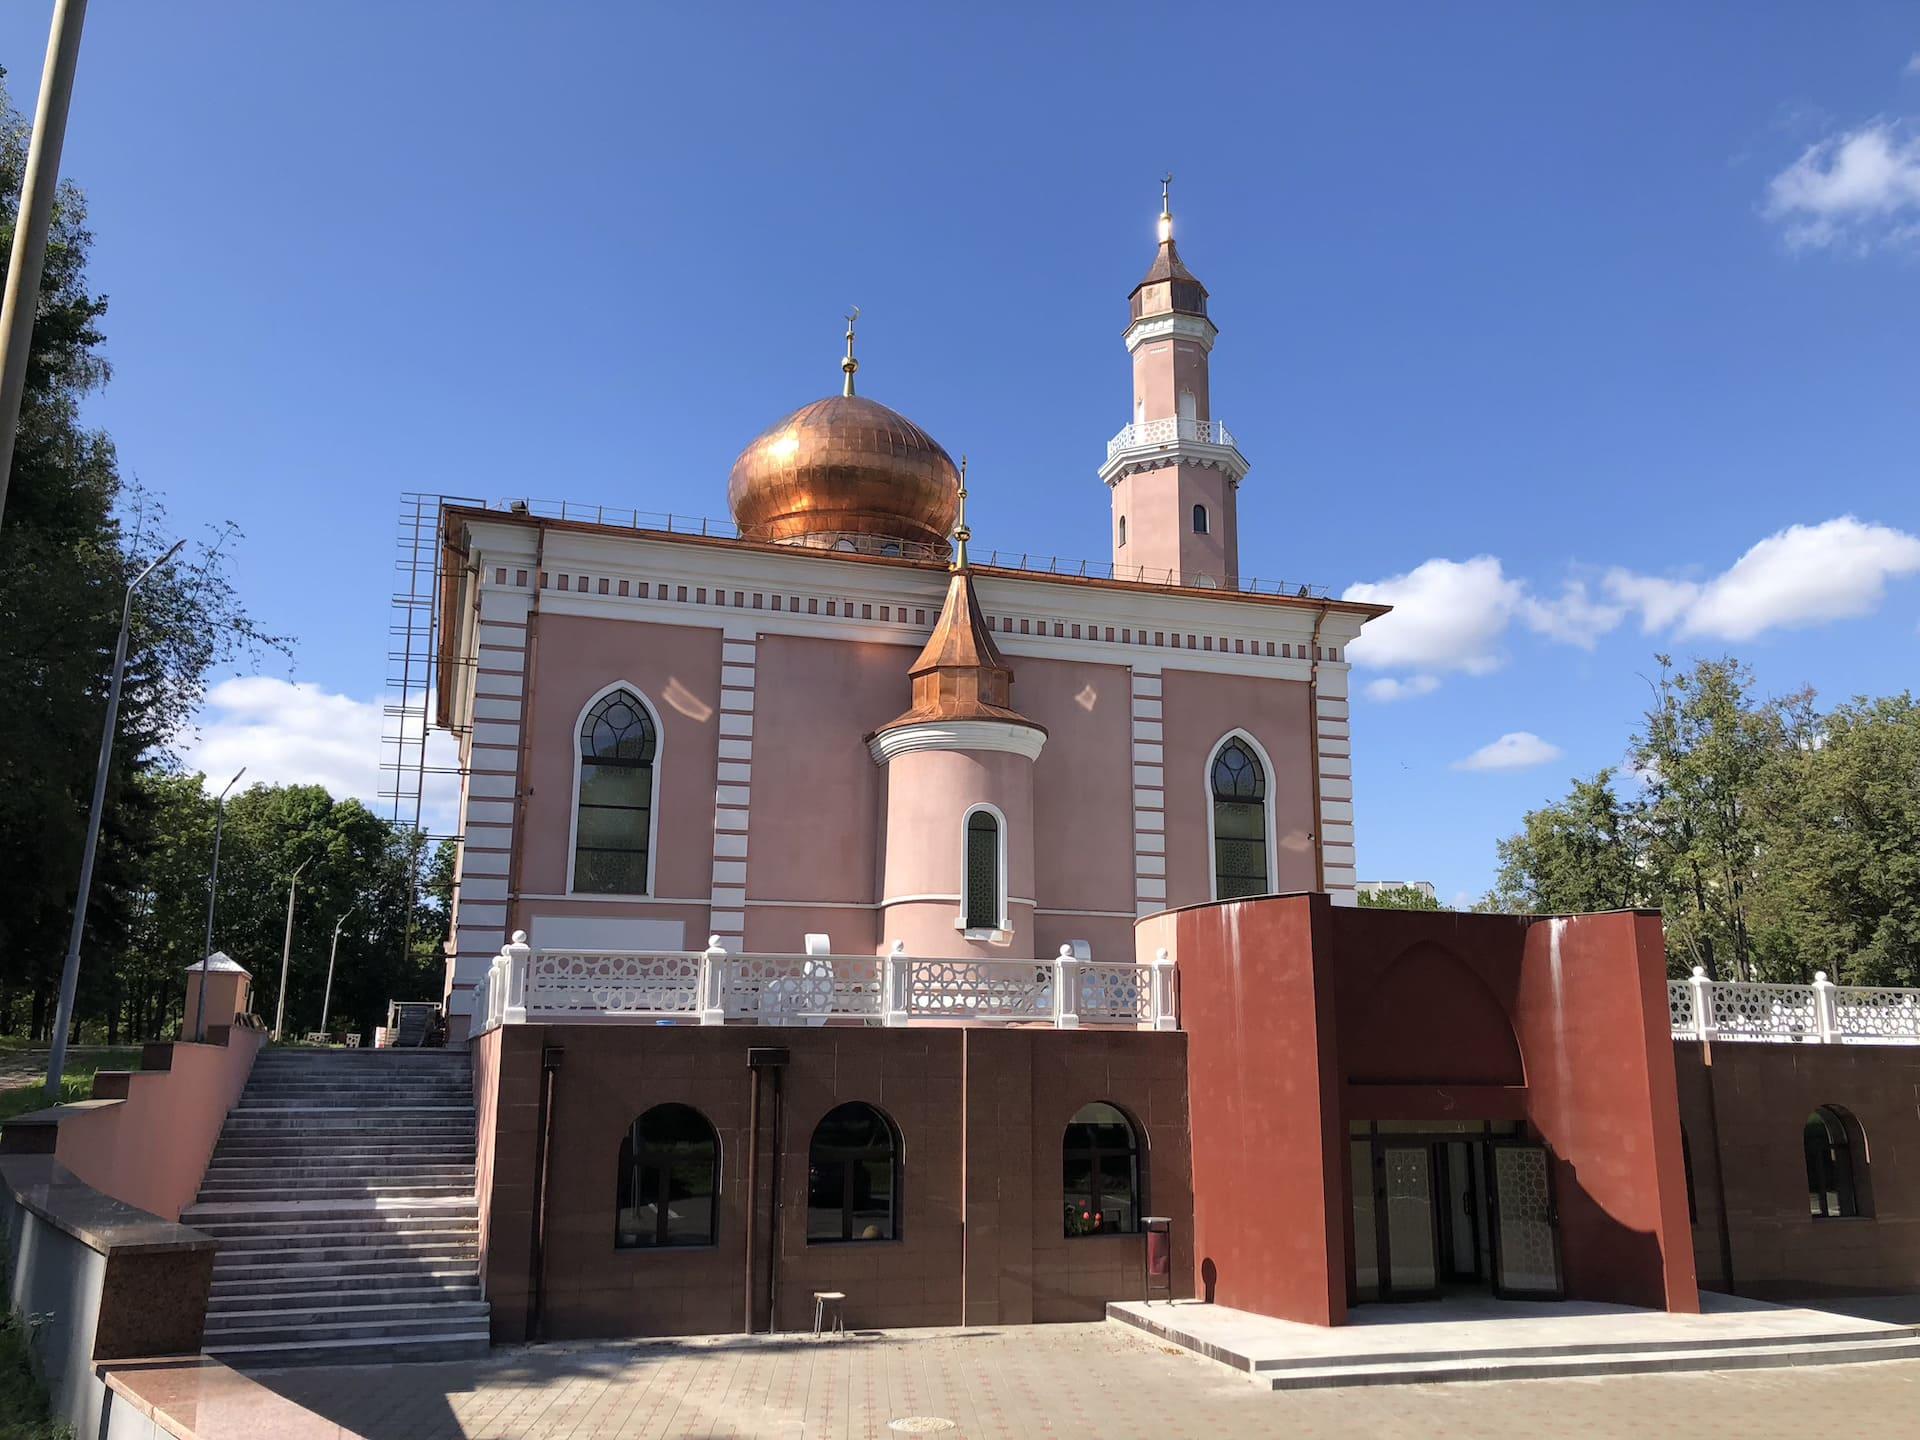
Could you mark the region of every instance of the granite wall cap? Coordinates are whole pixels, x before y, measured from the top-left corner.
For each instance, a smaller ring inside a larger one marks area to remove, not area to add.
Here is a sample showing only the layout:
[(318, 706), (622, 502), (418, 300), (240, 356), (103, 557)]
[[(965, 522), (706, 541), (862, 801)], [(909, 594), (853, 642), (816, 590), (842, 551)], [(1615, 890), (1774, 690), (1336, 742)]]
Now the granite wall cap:
[(216, 1250), (219, 1243), (209, 1234), (159, 1217), (100, 1192), (84, 1182), (49, 1155), (0, 1155), (0, 1181), (18, 1204), (103, 1255)]

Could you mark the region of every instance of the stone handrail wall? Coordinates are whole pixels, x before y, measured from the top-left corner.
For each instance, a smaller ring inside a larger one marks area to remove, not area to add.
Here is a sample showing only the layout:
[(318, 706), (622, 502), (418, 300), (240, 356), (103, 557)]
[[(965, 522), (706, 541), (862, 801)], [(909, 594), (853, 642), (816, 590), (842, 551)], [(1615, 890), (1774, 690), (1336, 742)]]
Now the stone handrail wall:
[(1782, 1043), (1875, 1044), (1920, 1045), (1920, 988), (1837, 986), (1821, 971), (1810, 985), (1711, 981), (1700, 966), (1687, 978), (1668, 981), (1671, 1031), (1675, 1039), (1730, 1040)]
[(918, 1020), (1041, 1023), (1063, 1028), (1095, 1025), (1168, 1030), (1177, 1028), (1175, 967), (1163, 952), (1150, 964), (1099, 964), (1075, 957), (1069, 946), (1047, 961), (908, 956), (900, 945), (887, 955), (734, 954), (713, 942), (702, 952), (533, 949), (518, 931), (496, 959), (481, 990), (475, 1035), (508, 1024), (557, 1020), (817, 1025), (855, 1019), (899, 1027)]

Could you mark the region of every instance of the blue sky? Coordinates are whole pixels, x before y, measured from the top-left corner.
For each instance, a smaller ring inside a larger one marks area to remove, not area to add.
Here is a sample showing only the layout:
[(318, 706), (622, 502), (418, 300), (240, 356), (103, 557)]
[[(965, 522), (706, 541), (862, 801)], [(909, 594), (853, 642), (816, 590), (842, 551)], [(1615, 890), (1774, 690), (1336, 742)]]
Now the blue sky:
[[(230, 519), (244, 530), (238, 576), (256, 617), (299, 638), (294, 675), (217, 692), (199, 755), (371, 791), (397, 496), (410, 488), (723, 514), (726, 467), (761, 426), (835, 386), (841, 313), (862, 306), (862, 387), (972, 459), (975, 532), (989, 544), (1104, 558), (1103, 442), (1129, 417), (1124, 296), (1150, 257), (1159, 173), (1171, 167), (1183, 255), (1213, 291), (1215, 404), (1254, 465), (1242, 492), (1243, 569), (1397, 597), (1405, 617), (1356, 676), (1357, 805), (1362, 877), (1431, 878), (1446, 897), (1482, 890), (1519, 814), (1620, 755), (1657, 651), (1745, 656), (1770, 690), (1812, 683), (1829, 698), (1912, 686), (1920, 640), (1920, 22), (1911, 5), (1184, 7), (705, 6), (432, 4), (92, 3), (64, 171), (89, 191), (114, 382), (89, 408), (183, 530)], [(32, 109), (50, 6), (18, 2), (0, 11), (0, 52), (17, 104)], [(1491, 744), (1500, 768), (1457, 768)]]

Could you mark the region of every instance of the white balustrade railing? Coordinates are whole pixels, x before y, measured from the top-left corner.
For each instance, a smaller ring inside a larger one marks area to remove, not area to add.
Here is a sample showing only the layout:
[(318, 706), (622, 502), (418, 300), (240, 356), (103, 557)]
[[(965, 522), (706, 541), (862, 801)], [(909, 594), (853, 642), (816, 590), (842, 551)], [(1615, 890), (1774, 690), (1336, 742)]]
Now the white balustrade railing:
[(1184, 441), (1234, 448), (1236, 443), (1228, 428), (1221, 421), (1180, 418), (1163, 418), (1133, 422), (1123, 427), (1108, 443), (1107, 452), (1109, 459), (1129, 449), (1175, 444)]
[(1668, 991), (1671, 1028), (1674, 1038), (1795, 1043), (1861, 1044), (1920, 1044), (1920, 989), (1837, 986), (1821, 971), (1810, 985), (1712, 981), (1696, 966), (1690, 978), (1669, 980)]
[(747, 1021), (770, 1025), (817, 1025), (850, 1019), (897, 1027), (919, 1021), (1050, 1023), (1060, 1028), (1096, 1025), (1176, 1030), (1175, 966), (1163, 950), (1150, 964), (1099, 964), (1076, 958), (1068, 946), (1053, 960), (956, 959), (909, 956), (899, 944), (888, 955), (732, 954), (712, 941), (705, 952), (532, 949), (521, 931), (495, 960), (482, 988), (476, 1033), (527, 1020), (683, 1020), (705, 1024)]

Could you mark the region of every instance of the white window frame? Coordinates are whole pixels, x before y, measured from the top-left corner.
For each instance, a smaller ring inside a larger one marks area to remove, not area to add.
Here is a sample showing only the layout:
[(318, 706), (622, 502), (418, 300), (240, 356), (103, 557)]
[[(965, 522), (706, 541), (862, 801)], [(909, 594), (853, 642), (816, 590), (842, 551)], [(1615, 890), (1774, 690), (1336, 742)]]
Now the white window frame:
[(1243, 727), (1224, 732), (1209, 751), (1200, 776), (1206, 817), (1208, 843), (1206, 860), (1210, 901), (1219, 901), (1218, 884), (1217, 846), (1211, 773), (1217, 758), (1230, 742), (1238, 740), (1246, 744), (1262, 766), (1266, 792), (1262, 801), (1266, 848), (1266, 894), (1277, 892), (1277, 848), (1274, 794), (1276, 772), (1268, 754), (1257, 738)]
[[(1013, 933), (1010, 917), (1009, 831), (1005, 815), (997, 806), (987, 802), (978, 802), (968, 807), (961, 817), (960, 881), (959, 892), (960, 909), (955, 918), (955, 927), (966, 939), (1001, 945), (1010, 943)], [(997, 909), (996, 924), (991, 928), (967, 927), (967, 915), (969, 884), (968, 866), (970, 849), (968, 828), (973, 814), (984, 811), (992, 815), (996, 823)]]
[[(658, 709), (639, 685), (627, 680), (616, 680), (604, 686), (589, 697), (576, 714), (569, 733), (573, 759), (573, 774), (569, 802), (569, 830), (567, 856), (566, 895), (589, 899), (650, 898), (656, 894), (658, 875), (658, 836), (661, 780), (666, 737)], [(604, 698), (621, 689), (628, 692), (638, 703), (652, 724), (655, 732), (655, 749), (650, 778), (649, 817), (646, 888), (638, 892), (579, 892), (576, 887), (577, 834), (583, 761), (580, 731), (587, 714)]]

